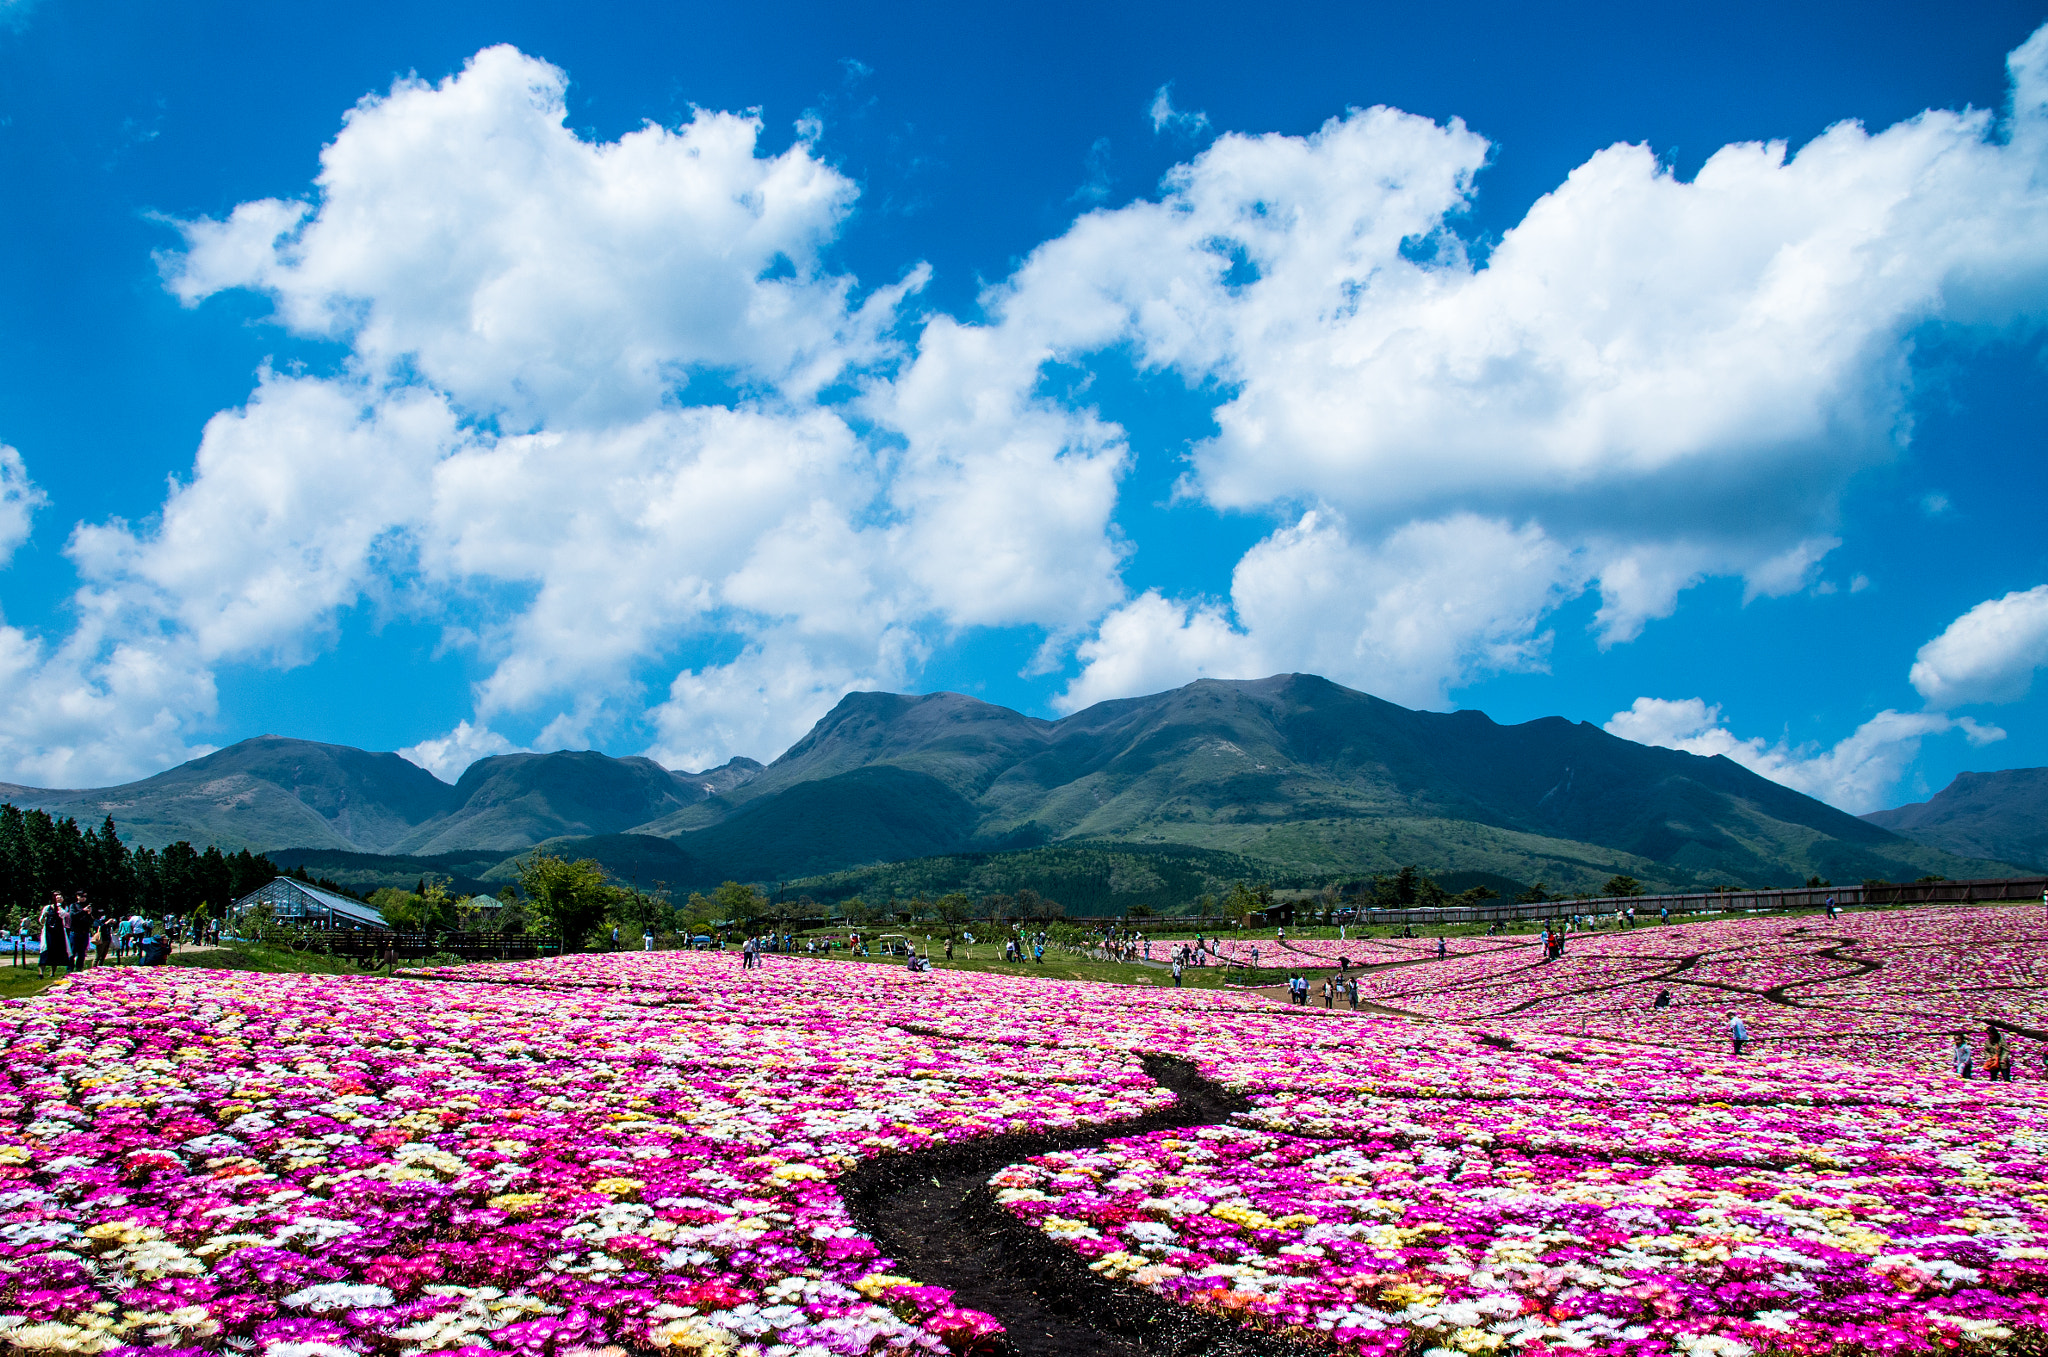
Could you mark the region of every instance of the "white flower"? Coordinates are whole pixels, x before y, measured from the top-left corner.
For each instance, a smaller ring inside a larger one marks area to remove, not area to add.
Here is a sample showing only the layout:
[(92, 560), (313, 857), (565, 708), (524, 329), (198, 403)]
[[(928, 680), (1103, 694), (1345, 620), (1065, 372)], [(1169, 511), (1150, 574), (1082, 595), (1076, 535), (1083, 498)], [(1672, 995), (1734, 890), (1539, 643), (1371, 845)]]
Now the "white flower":
[(393, 1293), (385, 1287), (365, 1284), (327, 1283), (305, 1288), (283, 1298), (282, 1304), (321, 1313), (337, 1310), (349, 1310), (388, 1307), (394, 1300)]

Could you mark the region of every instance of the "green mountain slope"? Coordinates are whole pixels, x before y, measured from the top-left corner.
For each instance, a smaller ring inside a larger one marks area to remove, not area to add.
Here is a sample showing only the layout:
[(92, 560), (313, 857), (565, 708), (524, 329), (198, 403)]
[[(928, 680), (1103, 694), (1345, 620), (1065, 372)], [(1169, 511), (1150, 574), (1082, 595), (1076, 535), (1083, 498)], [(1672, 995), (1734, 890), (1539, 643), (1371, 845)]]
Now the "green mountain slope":
[[(1975, 792), (1967, 781), (1913, 812), (1928, 843), (1914, 842), (1757, 776), (1729, 761), (1639, 745), (1558, 717), (1503, 727), (1481, 713), (1412, 711), (1309, 675), (1281, 675), (1254, 681), (1203, 680), (1169, 692), (1099, 704), (1058, 721), (1041, 720), (957, 694), (851, 693), (767, 768), (743, 759), (697, 774), (585, 751), (481, 759), (451, 788), (396, 756), (263, 736), (130, 786), (82, 792), (0, 787), (0, 797), (94, 819), (110, 812), (133, 839), (158, 845), (176, 838), (308, 855), (304, 866), (348, 883), (409, 884), (430, 869), (468, 881), (502, 882), (516, 873), (509, 860), (534, 847), (599, 858), (623, 877), (696, 890), (729, 878), (773, 883), (829, 878), (892, 883), (880, 866), (921, 860), (987, 863), (1006, 853), (1113, 843), (1122, 854), (1222, 853), (1262, 879), (1356, 877), (1414, 863), (1439, 876), (1469, 873), (1585, 891), (1622, 872), (1656, 889), (1789, 885), (1816, 874), (1832, 880), (2013, 874), (1994, 854), (2044, 853), (2020, 809), (1981, 832), (1955, 828), (2020, 804), (2015, 777)], [(1112, 903), (1121, 892), (1063, 866), (1056, 898)], [(1153, 867), (1166, 895), (1192, 885), (1195, 867)], [(1021, 863), (1111, 863), (1089, 854)], [(1196, 874), (1214, 884), (1221, 857)]]
[(857, 895), (873, 903), (922, 895), (932, 899), (957, 891), (977, 897), (1029, 888), (1061, 904), (1069, 915), (1119, 915), (1138, 905), (1161, 913), (1181, 907), (1202, 895), (1223, 896), (1234, 882), (1253, 881), (1286, 888), (1323, 880), (1322, 872), (1299, 870), (1233, 853), (1175, 845), (1100, 843), (1065, 843), (1054, 846), (998, 852), (943, 855), (850, 869), (786, 883), (785, 895), (806, 895), (833, 904)]
[(487, 853), (490, 861), (551, 837), (614, 833), (738, 787), (759, 772), (761, 765), (743, 757), (702, 773), (673, 772), (645, 759), (615, 759), (594, 752), (512, 755), (480, 760), (453, 788), (398, 755), (263, 735), (135, 783), (104, 789), (64, 790), (0, 784), (0, 799), (94, 822), (111, 813), (130, 844), (159, 848), (176, 840), (258, 851), (306, 849), (331, 853), (436, 857), (448, 853)]
[(1983, 773), (1962, 773), (1929, 801), (1867, 814), (1863, 819), (1922, 844), (1966, 856), (1999, 858), (2039, 872), (2048, 872), (2048, 768), (2025, 768)]
[(1791, 884), (1815, 873), (1831, 879), (2000, 873), (2005, 866), (1930, 850), (1752, 773), (1728, 760), (1633, 744), (1587, 724), (1549, 718), (1506, 728), (1475, 711), (1444, 714), (1409, 710), (1309, 675), (1284, 675), (1257, 681), (1200, 681), (1171, 692), (1101, 704), (1053, 723), (956, 695), (851, 694), (784, 756), (743, 787), (641, 828), (670, 835), (704, 861), (736, 864), (720, 835), (742, 817), (763, 825), (801, 819), (809, 839), (882, 861), (906, 846), (851, 830), (861, 799), (825, 792), (849, 769), (889, 766), (926, 778), (936, 823), (957, 824), (958, 839), (925, 852), (970, 852), (1048, 842), (1170, 843), (1229, 851), (1274, 864), (1333, 873), (1388, 871), (1407, 861), (1586, 889), (1621, 871), (1660, 888)]
[(235, 850), (303, 846), (374, 852), (391, 851), (418, 826), (454, 809), (456, 791), (398, 755), (273, 736), (252, 738), (139, 782), (107, 789), (55, 790), (0, 784), (0, 799), (94, 822), (111, 813), (130, 845), (158, 848), (179, 839)]
[(547, 754), (513, 754), (483, 758), (466, 770), (452, 792), (453, 810), (420, 826), (392, 847), (395, 852), (419, 854), (488, 849), (511, 852), (554, 837), (616, 834), (705, 799), (708, 789), (694, 776), (674, 773), (645, 758), (616, 759), (594, 751), (561, 751)]

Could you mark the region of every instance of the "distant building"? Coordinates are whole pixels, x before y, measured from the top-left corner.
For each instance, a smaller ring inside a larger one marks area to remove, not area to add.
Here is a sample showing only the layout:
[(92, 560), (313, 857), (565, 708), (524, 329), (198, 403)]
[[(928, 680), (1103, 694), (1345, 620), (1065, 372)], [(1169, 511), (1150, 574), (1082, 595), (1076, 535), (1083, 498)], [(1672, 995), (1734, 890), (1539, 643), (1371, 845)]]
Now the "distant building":
[(389, 930), (389, 926), (377, 909), (366, 904), (288, 877), (278, 877), (268, 884), (236, 901), (231, 908), (231, 917), (239, 917), (247, 910), (261, 904), (269, 904), (277, 921), (306, 927)]

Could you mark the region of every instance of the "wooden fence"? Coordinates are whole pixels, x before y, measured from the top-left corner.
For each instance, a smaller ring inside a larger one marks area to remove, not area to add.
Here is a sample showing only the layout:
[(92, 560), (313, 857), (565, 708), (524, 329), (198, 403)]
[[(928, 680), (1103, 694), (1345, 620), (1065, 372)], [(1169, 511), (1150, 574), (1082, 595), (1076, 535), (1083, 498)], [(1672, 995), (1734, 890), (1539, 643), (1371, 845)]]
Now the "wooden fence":
[(1740, 913), (1825, 908), (1830, 901), (1840, 908), (1928, 903), (2042, 899), (2048, 876), (1955, 881), (1705, 892), (1624, 897), (1586, 897), (1530, 903), (1492, 902), (1477, 905), (1359, 910), (1355, 922), (1369, 927), (1372, 923), (1453, 924), (1552, 919), (1576, 915), (1613, 913), (1616, 909), (1634, 907), (1638, 920), (1658, 917), (1666, 908), (1673, 915), (1705, 912)]

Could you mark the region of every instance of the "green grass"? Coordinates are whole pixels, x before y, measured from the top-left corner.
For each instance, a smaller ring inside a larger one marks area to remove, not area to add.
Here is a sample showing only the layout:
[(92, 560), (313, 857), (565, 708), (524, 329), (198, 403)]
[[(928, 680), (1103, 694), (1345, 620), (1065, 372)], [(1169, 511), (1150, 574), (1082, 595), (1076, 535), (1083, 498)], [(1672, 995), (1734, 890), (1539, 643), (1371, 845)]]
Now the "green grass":
[(0, 965), (0, 998), (19, 998), (28, 997), (41, 992), (55, 982), (57, 977), (47, 974), (39, 977), (35, 966)]
[(218, 948), (175, 954), (169, 960), (170, 965), (190, 968), (235, 970), (280, 974), (360, 974), (365, 972), (352, 960), (319, 953), (294, 951), (290, 949), (251, 943), (230, 943)]
[[(167, 964), (184, 968), (223, 969), (282, 974), (350, 974), (361, 973), (351, 960), (314, 953), (298, 953), (288, 949), (248, 944), (232, 944), (219, 948), (173, 954)], [(45, 991), (61, 977), (45, 974), (39, 977), (33, 965), (17, 967), (0, 961), (0, 999), (28, 997)], [(116, 965), (134, 965), (134, 961), (116, 961)]]

